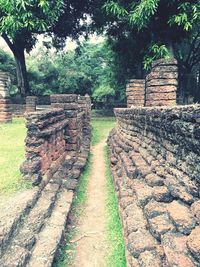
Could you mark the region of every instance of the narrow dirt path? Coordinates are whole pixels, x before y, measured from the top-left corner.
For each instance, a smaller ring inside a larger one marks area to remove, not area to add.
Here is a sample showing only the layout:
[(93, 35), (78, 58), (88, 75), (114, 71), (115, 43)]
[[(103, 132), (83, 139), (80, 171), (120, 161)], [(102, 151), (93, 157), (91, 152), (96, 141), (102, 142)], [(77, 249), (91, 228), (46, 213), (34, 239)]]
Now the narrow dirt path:
[(88, 190), (87, 195), (87, 199), (84, 214), (78, 223), (77, 230), (78, 228), (78, 234), (75, 238), (77, 241), (77, 245), (75, 253), (75, 262), (70, 266), (75, 267), (105, 267), (106, 244), (105, 240), (106, 236), (105, 227), (106, 216), (105, 212), (106, 204), (106, 180), (105, 171), (104, 152), (105, 140), (92, 148), (93, 158), (93, 163), (91, 176), (89, 178)]

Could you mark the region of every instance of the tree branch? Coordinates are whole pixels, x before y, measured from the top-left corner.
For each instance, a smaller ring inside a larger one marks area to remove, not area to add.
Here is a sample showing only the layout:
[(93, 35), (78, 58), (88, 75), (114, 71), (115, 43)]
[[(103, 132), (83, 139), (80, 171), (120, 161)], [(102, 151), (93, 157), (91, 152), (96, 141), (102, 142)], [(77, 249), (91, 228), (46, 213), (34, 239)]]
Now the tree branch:
[(186, 64), (189, 63), (190, 58), (193, 51), (194, 49), (195, 51), (195, 48), (196, 42), (200, 34), (200, 33), (199, 31), (193, 40), (191, 45), (190, 50), (188, 54), (186, 61), (185, 59)]
[(16, 51), (15, 45), (11, 42), (8, 36), (4, 33), (3, 32), (2, 36), (5, 41), (9, 47), (12, 52), (15, 53)]

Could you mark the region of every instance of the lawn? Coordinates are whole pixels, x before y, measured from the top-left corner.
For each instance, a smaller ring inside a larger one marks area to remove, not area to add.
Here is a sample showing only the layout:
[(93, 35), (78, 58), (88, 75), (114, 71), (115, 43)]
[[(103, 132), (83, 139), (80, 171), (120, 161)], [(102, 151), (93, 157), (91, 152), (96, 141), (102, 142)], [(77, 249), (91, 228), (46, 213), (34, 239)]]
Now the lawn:
[(12, 123), (4, 124), (0, 124), (0, 195), (9, 195), (17, 191), (22, 189), (27, 188), (28, 184), (24, 182), (19, 170), (20, 165), (24, 159), (24, 140), (26, 135), (26, 131), (24, 119), (14, 119)]
[(116, 122), (114, 117), (107, 117), (109, 118), (103, 117), (99, 117), (101, 118), (94, 118), (92, 121), (92, 129), (93, 127), (92, 136), (92, 145), (94, 145), (98, 144), (101, 140), (106, 139), (107, 139), (108, 135), (112, 128), (114, 128)]

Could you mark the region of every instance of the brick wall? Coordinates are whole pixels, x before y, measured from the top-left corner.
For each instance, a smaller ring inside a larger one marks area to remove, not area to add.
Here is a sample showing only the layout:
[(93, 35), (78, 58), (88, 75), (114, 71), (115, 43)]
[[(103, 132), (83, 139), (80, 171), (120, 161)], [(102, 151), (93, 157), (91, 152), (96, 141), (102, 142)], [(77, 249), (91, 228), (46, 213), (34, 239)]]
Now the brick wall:
[(27, 134), (25, 147), (26, 153), (26, 160), (21, 167), (21, 170), (27, 179), (31, 179), (34, 184), (39, 184), (43, 178), (49, 180), (52, 175), (56, 172), (64, 158), (66, 154), (65, 149), (65, 140), (64, 136), (68, 123), (68, 121), (63, 110), (64, 109), (51, 109), (53, 110), (44, 111), (40, 112), (30, 113), (26, 115), (27, 125), (26, 123), (27, 130)]
[(176, 105), (176, 94), (178, 83), (178, 64), (176, 60), (174, 59), (168, 59), (170, 60), (163, 59), (159, 59), (154, 62), (152, 66), (152, 69), (149, 75), (147, 75), (146, 80), (146, 101), (145, 106), (172, 106)]
[(0, 123), (3, 123), (12, 122), (12, 114), (11, 103), (9, 93), (10, 82), (10, 77), (8, 73), (4, 72), (0, 72)]
[(129, 82), (126, 86), (126, 91), (127, 103), (127, 107), (136, 106), (144, 106), (145, 104), (145, 82), (144, 78), (143, 80), (135, 79), (133, 79), (129, 81)]
[(35, 96), (27, 96), (26, 99), (26, 112), (32, 112), (36, 111), (37, 97)]
[(5, 123), (12, 122), (12, 112), (11, 103), (9, 98), (0, 98), (0, 123)]
[(176, 59), (160, 59), (153, 62), (151, 71), (144, 80), (135, 79), (129, 81), (126, 87), (127, 105), (128, 108), (132, 107), (147, 106), (176, 106), (176, 95), (178, 84), (178, 67)]
[(18, 117), (23, 117), (26, 110), (26, 105), (24, 104), (13, 104), (12, 102), (11, 107), (11, 108), (13, 116)]
[[(41, 111), (29, 113), (26, 113), (27, 126), (26, 151), (26, 160), (21, 167), (21, 171), (26, 179), (31, 179), (34, 185), (41, 184), (47, 184), (51, 179), (58, 179), (61, 183), (60, 177), (64, 178), (63, 171), (69, 171), (73, 165), (80, 167), (84, 166), (87, 158), (90, 142), (91, 132), (88, 113), (79, 107), (77, 95), (51, 95), (52, 106), (49, 109)], [(55, 173), (59, 173), (59, 169), (62, 169), (62, 174), (58, 175)], [(87, 106), (89, 110), (91, 108)]]
[(116, 109), (115, 112), (117, 119), (117, 126), (111, 133), (108, 141), (110, 154), (111, 165), (116, 191), (118, 197), (125, 238), (128, 266), (151, 266), (200, 266), (200, 201), (199, 197), (200, 175), (200, 104), (195, 106), (163, 107), (120, 109)]

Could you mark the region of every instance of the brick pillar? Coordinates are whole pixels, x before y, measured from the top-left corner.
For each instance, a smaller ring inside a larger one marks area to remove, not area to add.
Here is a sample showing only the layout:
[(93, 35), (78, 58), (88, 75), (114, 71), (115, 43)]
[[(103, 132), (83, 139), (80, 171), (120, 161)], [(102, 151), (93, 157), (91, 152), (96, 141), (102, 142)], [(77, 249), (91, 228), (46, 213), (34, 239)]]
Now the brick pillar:
[(9, 74), (4, 72), (0, 72), (0, 123), (3, 123), (12, 122), (12, 112), (11, 103), (9, 95), (9, 88), (11, 83)]
[(84, 96), (80, 96), (79, 94), (78, 98), (78, 102), (79, 108), (81, 111), (86, 111), (87, 110), (87, 106), (86, 97)]
[(84, 95), (86, 96), (78, 96), (78, 103), (80, 112), (78, 118), (78, 123), (80, 131), (79, 130), (80, 134), (81, 138), (80, 138), (82, 143), (81, 144), (82, 147), (83, 139), (86, 137), (90, 136), (91, 130), (91, 124), (90, 126), (91, 118), (91, 100), (89, 95)]
[(127, 105), (128, 109), (129, 108), (132, 106), (144, 106), (145, 102), (145, 80), (141, 79), (142, 80), (137, 79), (133, 79), (131, 80), (130, 80), (126, 87)]
[(171, 106), (176, 105), (176, 94), (178, 83), (178, 70), (177, 61), (174, 59), (160, 59), (158, 60), (157, 60), (153, 63), (151, 72), (146, 78), (146, 106)]
[(90, 121), (91, 113), (91, 99), (89, 95), (81, 96), (79, 94), (78, 98), (78, 102), (79, 108), (80, 110), (85, 112), (87, 115), (88, 120)]
[(74, 94), (68, 94), (70, 95), (65, 94), (62, 94), (58, 95), (51, 95), (51, 106), (54, 108), (62, 108), (65, 110), (65, 114), (69, 121), (68, 126), (65, 133), (66, 146), (66, 150), (69, 151), (79, 151), (80, 147), (79, 129), (78, 122), (79, 105), (78, 104), (78, 96)]
[(90, 96), (87, 94), (85, 95), (87, 108), (88, 120), (90, 124), (91, 116), (92, 116), (91, 111), (91, 107), (92, 105)]
[(27, 96), (26, 99), (26, 112), (35, 112), (36, 110), (37, 97), (35, 96)]

